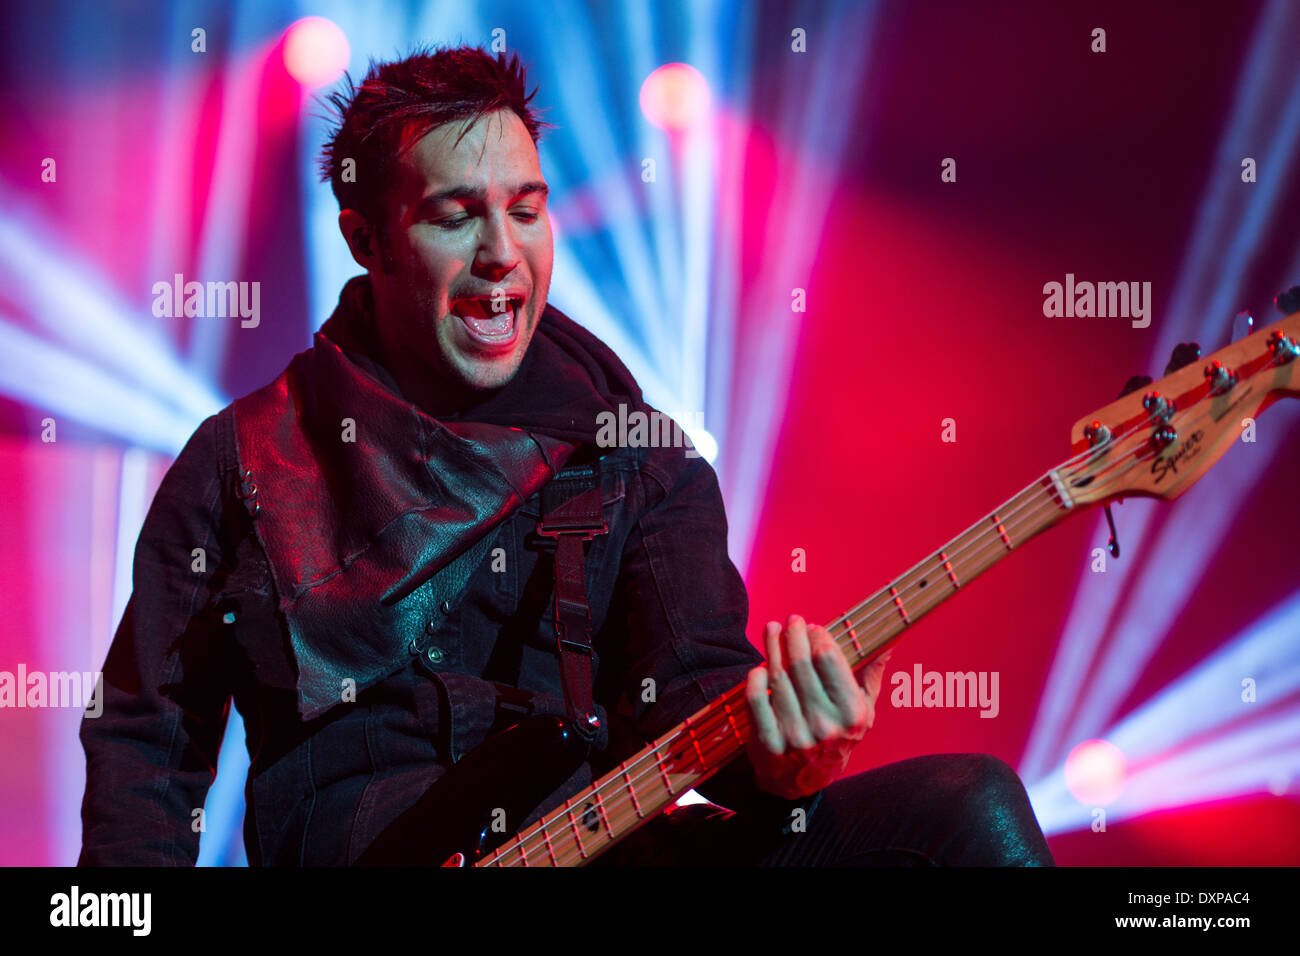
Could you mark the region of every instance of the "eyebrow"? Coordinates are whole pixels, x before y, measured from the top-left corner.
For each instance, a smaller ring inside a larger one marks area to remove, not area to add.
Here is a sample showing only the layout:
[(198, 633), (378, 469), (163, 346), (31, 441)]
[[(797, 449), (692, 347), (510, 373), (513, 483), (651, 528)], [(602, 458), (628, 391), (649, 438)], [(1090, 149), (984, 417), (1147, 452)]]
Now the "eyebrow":
[[(427, 208), (446, 201), (467, 201), (486, 202), (487, 197), (486, 190), (478, 187), (466, 186), (454, 186), (431, 194), (421, 199), (420, 208)], [(526, 195), (540, 194), (544, 198), (550, 193), (547, 184), (541, 181), (528, 181), (514, 187), (511, 194), (514, 200)]]

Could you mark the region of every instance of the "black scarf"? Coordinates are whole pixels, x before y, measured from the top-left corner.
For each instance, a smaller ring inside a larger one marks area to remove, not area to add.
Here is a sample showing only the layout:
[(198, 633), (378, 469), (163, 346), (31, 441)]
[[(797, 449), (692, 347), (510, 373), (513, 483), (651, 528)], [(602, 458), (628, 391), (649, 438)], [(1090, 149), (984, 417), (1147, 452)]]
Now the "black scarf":
[(391, 375), (377, 361), (369, 279), (363, 275), (347, 282), (334, 313), (316, 336), (314, 347), (298, 355), (274, 382), (234, 403), (241, 469), (248, 473), (244, 492), (256, 491), (254, 528), (267, 556), (289, 631), (296, 664), (299, 713), (309, 720), (406, 665), (408, 641), (422, 629), (429, 609), (398, 604), (436, 574), (456, 572), (452, 591), (467, 582), (471, 561), (456, 562), (552, 478), (581, 445), (595, 442), (598, 414), (619, 409), (648, 411), (635, 380), (609, 348), (548, 303), (515, 378), (457, 414), (434, 419), (401, 396)]

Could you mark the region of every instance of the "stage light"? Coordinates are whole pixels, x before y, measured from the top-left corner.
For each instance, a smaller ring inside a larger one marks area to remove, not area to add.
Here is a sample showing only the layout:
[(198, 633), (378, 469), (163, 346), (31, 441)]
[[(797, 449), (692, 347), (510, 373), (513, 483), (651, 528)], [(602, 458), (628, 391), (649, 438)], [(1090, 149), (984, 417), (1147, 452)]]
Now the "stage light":
[(294, 22), (286, 31), (283, 51), (284, 63), (289, 74), (303, 86), (314, 88), (332, 83), (342, 75), (350, 60), (350, 48), (343, 30), (332, 21), (322, 17), (310, 16)]
[(717, 459), (718, 445), (716, 438), (707, 430), (701, 427), (689, 429), (688, 433), (698, 454), (711, 464)]
[(1116, 746), (1105, 740), (1096, 739), (1083, 742), (1074, 748), (1066, 758), (1064, 772), (1067, 787), (1072, 795), (1081, 803), (1088, 806), (1104, 806), (1112, 803), (1123, 789), (1126, 772), (1126, 762), (1123, 754)]
[[(760, 16), (753, 5), (740, 4), (721, 21), (692, 4), (683, 28), (674, 5), (619, 7), (620, 29), (605, 33), (589, 17), (551, 17), (537, 21), (537, 49), (611, 49), (611, 57), (536, 57), (530, 75), (557, 108), (561, 126), (539, 143), (556, 231), (550, 301), (609, 345), (638, 380), (649, 403), (681, 421), (702, 413), (720, 447), (712, 463), (728, 507), (730, 558), (742, 569), (749, 567), (797, 352), (800, 324), (790, 320), (790, 277), (810, 274), (834, 192), (832, 185), (855, 135), (850, 124), (827, 122), (847, 88), (864, 76), (874, 42), (879, 6), (848, 1), (817, 4), (815, 32), (829, 39), (824, 53), (784, 75), (781, 100), (759, 102), (755, 77), (768, 67), (754, 47), (733, 38), (758, 35)], [(338, 207), (327, 188), (307, 191), (310, 314), (323, 323), (355, 265), (337, 233)], [(337, 16), (351, 41), (372, 49), (399, 42), (390, 22)], [(305, 115), (304, 162), (310, 164), (330, 129), (317, 110)], [(460, 30), (457, 5), (435, 5), (421, 26), (438, 35)], [(675, 29), (683, 41), (665, 55), (656, 39)], [(781, 265), (751, 278), (743, 270), (750, 260)], [(732, 367), (743, 351), (744, 371)]]
[[(1293, 595), (1131, 713), (1105, 730), (1105, 740), (1136, 765), (1124, 772), (1122, 793), (1106, 811), (1111, 822), (1165, 809), (1265, 792), (1285, 794), (1300, 767), (1300, 709), (1295, 706), (1300, 685), (1300, 650), (1293, 639), (1300, 621), (1300, 595)], [(1045, 834), (1064, 832), (1090, 825), (1089, 808), (1075, 791), (1068, 761), (1038, 778), (1025, 777), (1030, 798)], [(1255, 681), (1264, 674), (1266, 693), (1256, 697)]]
[(643, 113), (650, 122), (659, 128), (672, 132), (686, 130), (700, 121), (708, 111), (710, 96), (708, 83), (698, 70), (686, 63), (670, 63), (655, 69), (642, 84), (639, 101)]
[[(1142, 556), (1142, 563), (1119, 563), (1103, 574), (1082, 575), (1020, 769), (1026, 780), (1046, 780), (1059, 764), (1065, 742), (1100, 733), (1121, 719), (1120, 709), (1202, 580), (1253, 487), (1284, 447), (1289, 428), (1287, 405), (1270, 412), (1272, 439), (1253, 447), (1251, 454), (1231, 453), (1182, 499), (1174, 504), (1175, 514), (1198, 516), (1194, 522), (1161, 514), (1166, 505), (1153, 501), (1125, 503), (1120, 526), (1127, 553)], [(1298, 21), (1294, 5), (1272, 0), (1260, 14), (1220, 141), (1218, 154), (1236, 164), (1246, 153), (1259, 150), (1261, 166), (1283, 171), (1260, 189), (1241, 190), (1240, 183), (1211, 174), (1201, 201), (1158, 336), (1154, 339), (1147, 371), (1157, 375), (1178, 341), (1197, 341), (1211, 350), (1226, 342), (1254, 260), (1261, 254), (1260, 238), (1279, 201), (1277, 190), (1293, 179), (1300, 128), (1300, 88), (1277, 80), (1286, 75), (1294, 53), (1281, 38), (1293, 35)], [(1206, 709), (1196, 700), (1177, 700), (1187, 713), (1202, 715)], [(1246, 780), (1232, 780), (1227, 796), (1248, 792)], [(1098, 515), (1092, 537), (1104, 541), (1107, 527)], [(1146, 761), (1147, 748), (1124, 745), (1125, 752)], [(1149, 734), (1161, 733), (1160, 725), (1147, 721), (1141, 728)], [(1093, 675), (1085, 685), (1078, 684), (1079, 672)], [(1174, 715), (1175, 726), (1183, 726), (1182, 714)]]

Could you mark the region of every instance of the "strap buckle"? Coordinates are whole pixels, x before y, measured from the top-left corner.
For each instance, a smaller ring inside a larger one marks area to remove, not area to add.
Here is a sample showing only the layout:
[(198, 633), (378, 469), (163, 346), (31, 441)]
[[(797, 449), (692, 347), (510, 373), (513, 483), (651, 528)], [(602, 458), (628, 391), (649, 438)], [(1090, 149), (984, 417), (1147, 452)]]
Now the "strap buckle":
[(589, 541), (600, 535), (608, 534), (608, 523), (602, 518), (598, 523), (576, 519), (551, 519), (538, 522), (537, 534), (558, 540), (561, 536), (572, 535), (576, 536), (580, 535), (582, 541)]

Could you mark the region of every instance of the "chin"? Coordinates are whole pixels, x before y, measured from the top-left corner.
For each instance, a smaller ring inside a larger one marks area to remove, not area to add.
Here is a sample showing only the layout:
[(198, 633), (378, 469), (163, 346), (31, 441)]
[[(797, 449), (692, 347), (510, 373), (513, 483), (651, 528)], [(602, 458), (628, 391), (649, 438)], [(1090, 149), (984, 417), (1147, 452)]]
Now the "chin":
[(507, 354), (490, 357), (463, 351), (453, 351), (450, 362), (446, 362), (459, 382), (464, 386), (477, 391), (484, 391), (499, 388), (508, 383), (518, 372), (524, 352), (521, 347)]
[(484, 368), (480, 363), (475, 363), (476, 367), (472, 369), (458, 368), (460, 380), (469, 388), (480, 391), (486, 391), (499, 388), (507, 384), (518, 371), (518, 362), (507, 363), (497, 363), (497, 367)]
[(458, 380), (468, 388), (481, 391), (497, 389), (505, 385), (514, 378), (518, 371), (531, 340), (533, 329), (520, 329), (520, 337), (512, 350), (493, 355), (484, 353), (458, 341), (444, 344), (444, 358)]

